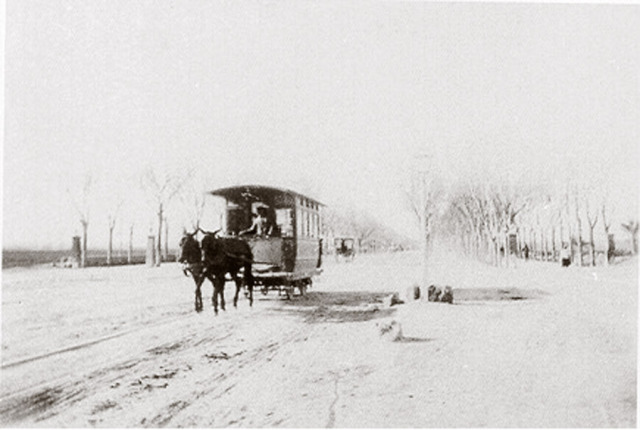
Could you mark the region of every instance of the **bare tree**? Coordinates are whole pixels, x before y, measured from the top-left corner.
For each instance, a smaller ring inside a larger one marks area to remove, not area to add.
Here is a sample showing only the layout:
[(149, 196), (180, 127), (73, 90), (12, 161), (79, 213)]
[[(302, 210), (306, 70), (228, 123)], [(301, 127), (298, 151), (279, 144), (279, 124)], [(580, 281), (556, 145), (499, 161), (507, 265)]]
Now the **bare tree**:
[(114, 210), (108, 214), (108, 222), (109, 234), (107, 254), (107, 265), (112, 265), (113, 243), (113, 232), (115, 228), (118, 215), (123, 203), (121, 198), (116, 204)]
[(610, 245), (610, 239), (609, 241), (610, 233), (611, 221), (608, 217), (607, 213), (607, 204), (606, 199), (603, 199), (601, 206), (601, 210), (602, 222), (605, 235), (605, 256), (604, 260), (606, 265), (608, 265), (610, 261), (610, 256), (611, 252)]
[(579, 201), (578, 192), (579, 191), (575, 190), (575, 214), (577, 229), (578, 255), (580, 267), (584, 266), (582, 247), (583, 240), (582, 233), (582, 220), (580, 214), (580, 206)]
[(67, 188), (67, 192), (72, 203), (77, 213), (82, 229), (81, 252), (81, 256), (80, 267), (86, 267), (87, 261), (88, 230), (90, 215), (90, 196), (92, 191), (93, 179), (91, 174), (87, 173), (83, 179), (80, 195), (75, 195)]
[(571, 212), (571, 205), (569, 189), (569, 184), (567, 184), (563, 198), (563, 218), (566, 223), (567, 229), (567, 234), (570, 258), (571, 260), (571, 264), (575, 264), (576, 260), (573, 251), (573, 238), (574, 230), (573, 225), (571, 221), (572, 217)]
[(597, 211), (592, 211), (590, 203), (588, 198), (585, 198), (585, 211), (588, 223), (589, 233), (589, 241), (591, 257), (591, 265), (596, 267), (596, 256), (594, 234), (594, 230), (598, 220), (598, 215)]
[(182, 177), (168, 173), (158, 174), (151, 168), (147, 168), (141, 179), (142, 187), (151, 194), (151, 199), (157, 210), (157, 218), (158, 222), (157, 231), (157, 237), (155, 253), (155, 265), (160, 267), (162, 258), (162, 246), (163, 224), (165, 217), (165, 211), (168, 204), (179, 191), (185, 182), (191, 176), (191, 171)]
[(349, 218), (349, 229), (353, 234), (355, 239), (358, 246), (358, 251), (362, 251), (364, 245), (366, 240), (369, 239), (376, 230), (378, 226), (370, 219), (362, 214), (358, 212), (353, 212)]
[(168, 259), (169, 251), (168, 239), (169, 233), (169, 228), (168, 219), (165, 215), (164, 220), (164, 225), (165, 229), (164, 234), (164, 252), (163, 256), (165, 261)]
[(204, 188), (205, 186), (204, 181), (194, 179), (184, 186), (183, 190), (180, 194), (180, 199), (183, 204), (183, 208), (187, 211), (187, 215), (191, 223), (191, 226), (194, 231), (198, 229), (201, 225), (206, 201), (205, 197)]
[[(412, 175), (408, 192), (406, 194), (406, 200), (419, 225), (424, 258), (426, 261), (429, 248), (432, 244), (436, 222), (436, 218), (441, 215), (446, 208), (445, 204), (446, 194), (444, 187), (434, 172), (427, 172), (426, 169), (429, 165), (420, 166)], [(430, 160), (430, 156), (422, 156), (422, 161), (426, 160)]]
[(488, 252), (493, 263), (497, 264), (494, 238), (497, 238), (496, 233), (496, 219), (491, 213), (489, 200), (487, 200), (487, 194), (486, 189), (479, 188), (474, 184), (467, 184), (458, 188), (449, 198), (448, 208), (443, 219), (456, 223), (461, 226), (456, 230), (460, 233), (471, 236), (463, 240), (472, 255), (479, 259), (487, 254), (481, 254), (481, 250)]

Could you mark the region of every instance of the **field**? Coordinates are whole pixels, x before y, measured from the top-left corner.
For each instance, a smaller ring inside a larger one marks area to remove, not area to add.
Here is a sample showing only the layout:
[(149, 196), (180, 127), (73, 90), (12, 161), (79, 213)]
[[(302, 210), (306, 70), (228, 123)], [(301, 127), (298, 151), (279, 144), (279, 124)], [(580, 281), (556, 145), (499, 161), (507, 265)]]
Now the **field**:
[[(443, 252), (430, 263), (430, 276), (438, 283), (454, 286), (454, 305), (412, 300), (390, 308), (383, 303), (388, 294), (398, 291), (403, 295), (420, 274), (416, 253), (360, 255), (350, 264), (326, 260), (324, 272), (305, 296), (286, 301), (272, 292), (265, 296), (258, 292), (252, 309), (242, 294), (237, 309), (232, 307), (233, 283), (226, 284), (227, 310), (215, 316), (209, 302), (212, 287), (204, 285), (205, 311), (193, 312), (193, 284), (174, 262), (155, 269), (143, 266), (95, 267), (79, 270), (46, 267), (5, 269), (2, 273), (2, 352), (0, 424), (12, 427), (604, 427), (636, 427), (637, 303), (638, 279), (637, 258), (609, 267), (563, 269), (552, 263), (528, 262), (509, 269), (489, 267)], [(393, 320), (400, 325), (403, 334), (394, 342), (380, 331)]]
[[(71, 255), (70, 250), (3, 250), (2, 255), (2, 266), (4, 269), (18, 267), (30, 267), (44, 265), (51, 265), (56, 262)], [(92, 250), (88, 252), (87, 260), (88, 266), (101, 266), (106, 265), (107, 250)], [(127, 264), (127, 256), (125, 251), (114, 252), (112, 265), (122, 265)], [(132, 254), (132, 264), (143, 264), (145, 261), (145, 250), (134, 250)]]

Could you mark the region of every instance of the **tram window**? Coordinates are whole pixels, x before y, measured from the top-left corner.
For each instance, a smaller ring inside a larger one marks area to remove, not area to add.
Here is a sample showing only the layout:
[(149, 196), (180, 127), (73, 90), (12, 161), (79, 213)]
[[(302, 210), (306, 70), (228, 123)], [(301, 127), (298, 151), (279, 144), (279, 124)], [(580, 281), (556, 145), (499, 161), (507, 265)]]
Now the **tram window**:
[(292, 211), (288, 208), (283, 209), (276, 209), (276, 223), (280, 232), (282, 237), (293, 237), (293, 232)]
[(307, 237), (311, 237), (311, 226), (310, 213), (307, 211), (305, 211), (305, 227), (306, 235)]
[(312, 225), (313, 231), (313, 237), (317, 237), (319, 236), (318, 231), (318, 217), (316, 213), (312, 213), (312, 221), (313, 227)]
[(314, 213), (313, 216), (313, 229), (314, 237), (319, 237), (319, 230), (318, 215)]
[(297, 208), (296, 215), (296, 227), (297, 235), (301, 237), (304, 233), (303, 228), (303, 219), (302, 210), (299, 208)]

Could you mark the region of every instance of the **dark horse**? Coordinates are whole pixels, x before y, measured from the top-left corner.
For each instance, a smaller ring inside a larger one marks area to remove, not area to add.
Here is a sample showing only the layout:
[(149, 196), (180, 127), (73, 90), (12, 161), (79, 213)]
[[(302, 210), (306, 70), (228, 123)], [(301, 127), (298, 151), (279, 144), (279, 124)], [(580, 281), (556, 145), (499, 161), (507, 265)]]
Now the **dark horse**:
[(209, 279), (212, 283), (214, 288), (212, 300), (214, 311), (218, 313), (218, 295), (220, 299), (221, 310), (225, 310), (224, 287), (226, 280), (226, 274), (229, 274), (236, 284), (236, 292), (234, 298), (234, 306), (237, 307), (238, 296), (243, 284), (242, 280), (239, 276), (240, 269), (244, 269), (244, 281), (247, 286), (250, 305), (253, 301), (253, 287), (252, 264), (253, 256), (249, 244), (237, 238), (216, 238), (216, 232), (207, 232), (200, 230), (205, 234), (200, 245), (195, 238), (196, 232), (190, 234), (186, 233), (180, 242), (181, 252), (179, 261), (183, 263), (185, 275), (189, 271), (192, 275), (196, 284), (195, 301), (196, 312), (202, 310), (201, 286), (205, 279)]
[(195, 310), (198, 312), (202, 311), (203, 307), (202, 301), (201, 286), (205, 279), (209, 279), (214, 285), (214, 280), (211, 274), (206, 272), (202, 257), (202, 252), (200, 244), (196, 238), (197, 231), (193, 233), (187, 233), (186, 230), (180, 242), (180, 255), (178, 260), (183, 266), (183, 273), (188, 277), (190, 272), (196, 285), (195, 296)]

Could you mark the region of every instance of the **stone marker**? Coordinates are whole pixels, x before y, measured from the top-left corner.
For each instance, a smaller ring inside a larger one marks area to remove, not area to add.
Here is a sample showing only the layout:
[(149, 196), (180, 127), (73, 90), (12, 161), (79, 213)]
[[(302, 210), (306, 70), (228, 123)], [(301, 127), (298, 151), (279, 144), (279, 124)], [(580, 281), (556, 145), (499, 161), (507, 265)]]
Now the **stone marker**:
[(386, 321), (375, 323), (378, 330), (378, 333), (381, 339), (392, 342), (398, 341), (403, 338), (402, 331), (400, 323), (395, 320)]

